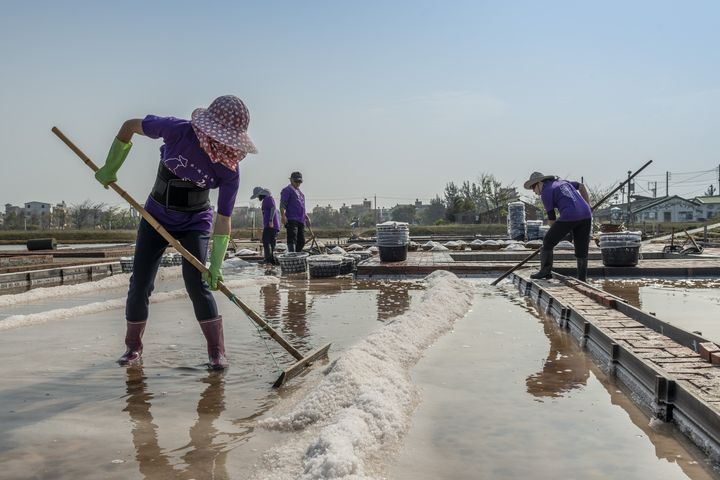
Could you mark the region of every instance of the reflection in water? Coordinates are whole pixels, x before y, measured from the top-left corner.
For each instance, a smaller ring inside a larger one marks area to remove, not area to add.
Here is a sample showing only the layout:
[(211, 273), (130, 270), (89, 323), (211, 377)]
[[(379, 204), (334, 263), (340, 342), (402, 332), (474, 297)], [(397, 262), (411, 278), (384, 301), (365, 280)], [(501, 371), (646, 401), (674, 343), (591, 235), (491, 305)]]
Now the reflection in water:
[[(632, 394), (626, 391), (625, 387), (618, 384), (613, 377), (609, 377), (594, 364), (586, 353), (568, 333), (559, 328), (553, 319), (541, 313), (544, 332), (550, 343), (550, 350), (542, 371), (526, 378), (527, 392), (536, 397), (562, 397), (572, 390), (585, 387), (591, 372), (608, 393), (612, 404), (620, 407), (627, 413), (633, 424), (637, 427), (648, 437), (655, 449), (655, 455), (659, 458), (678, 465), (689, 478), (704, 478), (707, 471), (699, 462), (708, 463), (707, 457), (672, 425), (654, 419), (653, 424), (658, 426), (651, 427), (650, 415), (642, 410), (631, 400)], [(713, 471), (712, 478), (719, 477)], [(689, 454), (690, 458), (684, 457), (683, 454)], [(535, 309), (534, 314), (539, 315)]]
[(386, 283), (382, 283), (378, 286), (377, 303), (378, 320), (384, 321), (400, 315), (409, 309), (410, 305), (410, 293), (409, 295), (410, 284), (401, 282), (390, 282)]
[(298, 338), (303, 338), (307, 336), (307, 324), (308, 304), (307, 289), (289, 289), (287, 297), (288, 299), (286, 311), (286, 317), (284, 322), (285, 330), (290, 332)]
[(631, 281), (603, 280), (600, 285), (600, 288), (606, 292), (621, 298), (625, 300), (629, 304), (637, 308), (642, 308), (640, 293), (641, 282)]
[(571, 390), (585, 386), (589, 375), (590, 361), (585, 353), (576, 346), (571, 336), (557, 327), (552, 319), (542, 318), (544, 332), (550, 342), (550, 349), (541, 371), (530, 376), (526, 380), (527, 392), (537, 397), (561, 397)]
[[(621, 386), (617, 385), (614, 379), (608, 377), (593, 364), (591, 368), (594, 375), (610, 395), (611, 403), (620, 407), (627, 412), (631, 422), (646, 435), (654, 447), (656, 457), (678, 465), (689, 478), (698, 478), (704, 473), (703, 464), (712, 465), (704, 454), (671, 424), (662, 422), (658, 420), (651, 422), (646, 414), (631, 401), (632, 393), (620, 390)], [(714, 479), (719, 477), (714, 469), (708, 471)], [(683, 456), (687, 452), (691, 458)]]
[[(377, 291), (377, 317), (381, 322), (405, 313), (411, 306), (411, 290), (423, 290), (423, 285), (417, 282), (393, 281), (357, 281), (347, 278), (306, 280), (283, 278), (282, 284), (272, 284), (261, 287), (260, 293), (265, 316), (273, 325), (280, 326), (293, 337), (300, 339), (305, 338), (309, 335), (308, 322), (314, 298), (333, 296), (350, 291)], [(282, 301), (283, 295), (287, 295), (287, 303), (283, 308)]]
[(140, 472), (145, 478), (152, 479), (199, 478), (224, 479), (229, 478), (226, 468), (227, 444), (212, 442), (221, 433), (214, 427), (214, 423), (225, 409), (224, 393), (225, 383), (223, 372), (211, 372), (202, 381), (208, 385), (201, 395), (197, 407), (197, 420), (189, 430), (190, 442), (179, 450), (188, 450), (182, 457), (185, 468), (181, 470), (174, 468), (169, 455), (160, 447), (158, 439), (158, 427), (154, 422), (150, 409), (154, 395), (148, 391), (146, 377), (141, 366), (127, 369), (126, 387), (127, 391), (127, 406), (122, 410), (129, 413), (133, 425), (132, 432), (132, 439)]
[(280, 306), (281, 302), (280, 297), (280, 287), (276, 284), (269, 284), (261, 287), (260, 291), (260, 295), (263, 302), (264, 311), (266, 319), (278, 319), (280, 312)]

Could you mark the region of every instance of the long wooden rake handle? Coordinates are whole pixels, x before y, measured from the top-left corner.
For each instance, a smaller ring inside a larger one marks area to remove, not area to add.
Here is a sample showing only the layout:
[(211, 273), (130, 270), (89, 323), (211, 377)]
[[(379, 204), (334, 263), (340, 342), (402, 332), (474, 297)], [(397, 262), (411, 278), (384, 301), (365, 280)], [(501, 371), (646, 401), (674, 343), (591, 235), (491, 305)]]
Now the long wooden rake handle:
[[(592, 212), (593, 211), (608, 199), (616, 192), (626, 184), (630, 182), (634, 177), (651, 164), (653, 160), (649, 160), (639, 169), (609, 193), (591, 207)], [(495, 285), (522, 266), (542, 251), (542, 246), (541, 246), (519, 263), (509, 270), (505, 272), (499, 277), (490, 284)]]
[[(200, 271), (204, 273), (208, 272), (208, 268), (188, 251), (130, 195), (113, 181), (109, 186), (139, 212), (144, 219), (174, 248), (189, 262)], [(302, 360), (304, 356), (254, 311), (229, 290), (222, 282), (218, 280), (218, 289), (224, 294), (263, 330), (297, 360)], [(57, 127), (53, 127), (52, 132), (57, 136), (95, 173), (98, 169), (97, 165), (60, 131)]]

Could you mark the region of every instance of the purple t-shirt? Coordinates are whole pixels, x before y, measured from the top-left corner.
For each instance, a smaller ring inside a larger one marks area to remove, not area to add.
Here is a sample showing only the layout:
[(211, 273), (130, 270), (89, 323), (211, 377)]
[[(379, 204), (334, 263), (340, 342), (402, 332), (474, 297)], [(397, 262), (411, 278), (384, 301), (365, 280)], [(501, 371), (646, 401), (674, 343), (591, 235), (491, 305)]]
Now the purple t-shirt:
[(264, 197), (262, 203), (261, 207), (263, 216), (263, 228), (268, 228), (272, 219), (274, 230), (279, 231), (280, 229), (280, 223), (279, 214), (274, 198), (269, 195)]
[(578, 190), (579, 183), (559, 179), (545, 181), (541, 193), (541, 199), (550, 219), (554, 219), (555, 215), (555, 208), (559, 211), (560, 217), (557, 221), (575, 221), (587, 219), (592, 217), (592, 213), (590, 207), (580, 194)]
[(281, 204), (286, 210), (286, 217), (288, 221), (296, 221), (301, 223), (305, 223), (305, 217), (306, 213), (305, 208), (305, 198), (302, 192), (291, 185), (287, 185), (281, 192), (280, 200)]
[[(231, 216), (239, 185), (239, 171), (234, 172), (219, 163), (213, 163), (202, 148), (189, 121), (172, 117), (160, 117), (148, 114), (142, 121), (143, 134), (153, 139), (162, 138), (164, 142), (160, 149), (161, 162), (178, 177), (191, 182), (203, 188), (219, 188), (217, 212), (225, 216)], [(190, 213), (169, 210), (150, 196), (145, 203), (145, 209), (169, 231), (210, 231), (212, 227), (213, 213), (212, 207), (202, 212)]]

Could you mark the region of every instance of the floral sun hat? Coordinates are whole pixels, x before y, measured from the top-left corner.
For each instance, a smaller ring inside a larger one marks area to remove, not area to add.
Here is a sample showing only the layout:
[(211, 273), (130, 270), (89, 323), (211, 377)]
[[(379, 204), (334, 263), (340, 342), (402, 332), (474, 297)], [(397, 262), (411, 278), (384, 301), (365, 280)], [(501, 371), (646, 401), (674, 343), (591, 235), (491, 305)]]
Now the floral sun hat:
[(222, 145), (247, 153), (257, 153), (257, 149), (247, 133), (250, 118), (249, 112), (242, 100), (233, 95), (225, 95), (215, 99), (208, 108), (198, 108), (192, 112), (191, 121), (193, 127)]

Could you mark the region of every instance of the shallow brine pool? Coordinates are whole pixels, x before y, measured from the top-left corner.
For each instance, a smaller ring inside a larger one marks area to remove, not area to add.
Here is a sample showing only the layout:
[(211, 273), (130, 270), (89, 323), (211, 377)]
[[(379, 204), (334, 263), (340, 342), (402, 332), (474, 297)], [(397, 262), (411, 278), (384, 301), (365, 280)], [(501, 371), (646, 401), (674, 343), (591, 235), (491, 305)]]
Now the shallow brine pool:
[(608, 279), (593, 283), (608, 292), (624, 299), (630, 304), (647, 312), (652, 312), (660, 319), (688, 331), (700, 331), (704, 337), (720, 343), (720, 281), (716, 279)]
[(100, 289), (53, 290), (4, 301), (0, 332), (0, 478), (144, 478), (159, 479), (386, 478), (409, 479), (466, 478), (715, 478), (702, 455), (672, 429), (650, 426), (650, 422), (553, 322), (539, 318), (509, 284), (497, 290), (484, 280), (463, 280), (441, 271), (422, 281), (305, 280), (274, 277), (249, 266), (229, 281), (234, 291), (302, 351), (332, 341), (330, 359), (279, 390), (269, 388), (280, 369), (292, 360), (222, 296), (217, 300), (225, 320), (226, 345), (232, 365), (226, 373), (208, 373), (203, 367), (206, 347), (179, 278), (169, 270), (159, 283), (146, 333), (143, 367), (121, 368), (113, 363), (123, 350), (123, 278), (107, 279)]

